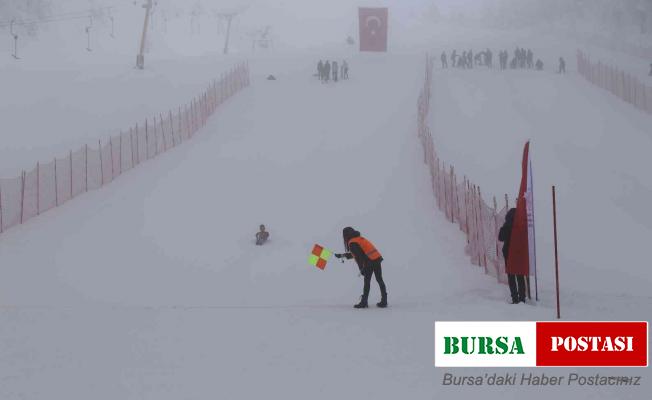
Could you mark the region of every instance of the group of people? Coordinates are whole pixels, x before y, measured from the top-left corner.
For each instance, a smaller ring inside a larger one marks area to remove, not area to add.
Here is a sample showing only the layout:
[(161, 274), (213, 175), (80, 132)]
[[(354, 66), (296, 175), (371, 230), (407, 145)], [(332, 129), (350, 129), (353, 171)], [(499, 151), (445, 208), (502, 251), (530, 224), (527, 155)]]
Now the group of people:
[(341, 79), (348, 79), (349, 77), (348, 70), (349, 72), (349, 67), (347, 61), (343, 60), (339, 66), (336, 60), (331, 62), (327, 60), (325, 61), (319, 60), (317, 67), (317, 75), (322, 83), (327, 83), (332, 79), (334, 83)]
[[(498, 52), (499, 65), (501, 70), (512, 69), (535, 69), (542, 72), (544, 64), (540, 58), (535, 61), (534, 52), (530, 49), (526, 49), (518, 47), (514, 51), (513, 57), (509, 60), (510, 56), (508, 50), (502, 50)], [(471, 69), (475, 66), (485, 66), (489, 68), (493, 68), (493, 52), (489, 49), (483, 50), (474, 54), (473, 50), (463, 51), (460, 55), (455, 48), (450, 55), (450, 63), (451, 67), (466, 69)], [(445, 50), (440, 56), (442, 68), (449, 68), (449, 58)], [(566, 71), (564, 58), (560, 56), (559, 60), (558, 73), (565, 73)]]
[[(450, 59), (452, 67), (470, 69), (475, 65), (485, 65), (491, 68), (493, 64), (493, 54), (490, 49), (487, 49), (474, 54), (472, 50), (464, 51), (460, 54), (458, 54), (456, 49), (451, 52)], [(441, 57), (442, 68), (448, 68), (448, 58), (446, 52), (442, 52)]]

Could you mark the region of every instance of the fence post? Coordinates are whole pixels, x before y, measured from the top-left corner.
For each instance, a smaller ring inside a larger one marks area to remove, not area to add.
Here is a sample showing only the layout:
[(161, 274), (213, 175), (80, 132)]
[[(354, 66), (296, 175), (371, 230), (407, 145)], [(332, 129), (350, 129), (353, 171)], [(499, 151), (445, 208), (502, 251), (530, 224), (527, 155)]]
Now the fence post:
[(454, 202), (455, 197), (453, 191), (454, 187), (453, 182), (453, 165), (449, 166), (449, 170), (450, 177), (449, 175), (450, 187), (450, 201), (451, 223), (455, 222), (454, 210), (455, 204), (454, 205), (455, 201)]
[(493, 196), (493, 212), (494, 230), (494, 234), (496, 239), (495, 242), (496, 260), (494, 266), (496, 270), (497, 279), (500, 283), (500, 244), (498, 238), (497, 232), (499, 231), (499, 225), (497, 211), (497, 201), (495, 196)]
[(25, 171), (23, 170), (21, 174), (21, 214), (20, 221), (21, 225), (23, 223), (24, 215), (24, 202), (25, 182)]
[(102, 153), (101, 138), (98, 142), (99, 150), (100, 165), (101, 177), (101, 186), (105, 185), (104, 184), (104, 177), (103, 160)]
[(472, 205), (474, 212), (476, 224), (475, 222), (475, 241), (478, 260), (478, 265), (482, 267), (482, 260), (479, 246), (481, 245), (480, 238), (480, 223), (478, 209), (477, 205), (478, 193), (478, 188), (474, 183), (473, 188), (473, 205)]
[(4, 230), (3, 229), (3, 216), (2, 197), (2, 186), (0, 183), (0, 232), (1, 234)]
[(123, 139), (123, 133), (124, 132), (120, 131), (119, 142), (119, 149), (120, 147), (119, 156), (120, 174), (124, 173), (123, 172), (123, 147), (122, 143)]
[(37, 194), (36, 198), (37, 206), (37, 215), (40, 215), (40, 162), (37, 162), (36, 170), (37, 172)]
[(481, 189), (479, 185), (477, 189), (478, 191), (478, 213), (481, 230), (480, 231), (480, 238), (482, 246), (482, 252), (485, 270), (486, 273), (488, 271), (487, 264), (487, 256), (486, 251), (487, 251), (485, 239), (484, 225), (483, 214), (482, 210), (483, 202), (481, 194)]
[(112, 176), (111, 174), (112, 181), (115, 177), (114, 162), (114, 158), (112, 141), (112, 137), (111, 136), (109, 142), (110, 152), (111, 166), (111, 170)]
[(196, 126), (195, 105), (195, 99), (193, 98), (190, 103), (189, 108), (190, 128), (191, 132), (191, 136), (195, 136), (194, 135), (196, 131)]
[(187, 137), (185, 137), (185, 133), (184, 132), (182, 120), (181, 108), (179, 105), (178, 114), (178, 122), (179, 134), (182, 139), (184, 136), (187, 140)]
[(136, 163), (139, 164), (140, 164), (141, 160), (140, 161), (139, 142), (139, 127), (137, 123), (135, 128), (136, 144)]
[(85, 192), (88, 192), (88, 144), (85, 144)]
[(554, 242), (555, 260), (555, 269), (556, 291), (557, 319), (560, 319), (560, 300), (559, 279), (558, 256), (558, 250), (557, 227), (556, 199), (556, 191), (555, 186), (552, 186), (553, 213)]
[[(172, 114), (171, 110), (169, 110), (169, 117), (170, 129), (172, 133), (172, 134), (173, 139), (175, 137), (174, 130), (174, 126)], [(162, 132), (163, 130), (163, 120), (161, 120)], [(183, 141), (182, 140), (181, 136), (179, 136), (179, 142)]]
[[(167, 140), (163, 123), (162, 115), (160, 113), (159, 118), (160, 116), (161, 126), (161, 134), (163, 142), (164, 148), (164, 152), (168, 150), (167, 141)], [(174, 147), (174, 136), (172, 136), (172, 140), (173, 144), (172, 147)], [(156, 137), (159, 137), (157, 136), (159, 135), (155, 134)]]
[(190, 109), (189, 104), (185, 104), (184, 107), (183, 113), (184, 123), (186, 127), (186, 135), (188, 139), (192, 137), (192, 123)]
[(145, 159), (148, 160), (149, 158), (149, 127), (148, 120), (146, 117), (145, 124), (145, 128), (146, 150), (146, 155)]
[(54, 161), (54, 165), (55, 185), (55, 205), (58, 206), (59, 206), (58, 194), (58, 180), (57, 161), (55, 156)]
[(457, 219), (458, 224), (461, 229), (461, 220), (460, 216), (461, 212), (460, 213), (459, 196), (459, 192), (457, 182), (457, 178), (454, 172), (454, 167), (453, 169), (454, 190), (455, 196), (454, 200), (455, 206), (455, 208), (454, 208)]
[(469, 242), (469, 233), (468, 202), (468, 180), (466, 176), (464, 176), (464, 182), (463, 186), (464, 190), (465, 221), (465, 231), (467, 238), (467, 245)]
[(69, 153), (70, 169), (70, 199), (74, 198), (73, 197), (73, 168), (72, 155), (72, 151), (71, 149)]
[(446, 168), (444, 163), (442, 163), (443, 180), (444, 198), (444, 209), (445, 215), (447, 219), (449, 218), (448, 213), (448, 198), (446, 180), (446, 176), (445, 174)]
[(133, 137), (133, 128), (130, 127), (129, 132), (130, 140), (130, 144), (131, 162), (132, 160), (131, 168), (133, 169), (135, 166), (134, 150)]

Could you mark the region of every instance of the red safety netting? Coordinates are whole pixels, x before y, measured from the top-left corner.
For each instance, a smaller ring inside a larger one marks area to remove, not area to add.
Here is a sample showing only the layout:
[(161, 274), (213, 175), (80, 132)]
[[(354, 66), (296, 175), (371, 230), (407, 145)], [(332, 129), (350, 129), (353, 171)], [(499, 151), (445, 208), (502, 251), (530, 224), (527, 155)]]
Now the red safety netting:
[(0, 232), (22, 223), (87, 191), (99, 188), (111, 182), (125, 172), (140, 164), (180, 144), (193, 136), (224, 101), (250, 84), (248, 63), (242, 63), (212, 82), (203, 93), (195, 98), (188, 104), (146, 120), (144, 124), (137, 125), (106, 140), (101, 140), (94, 146), (87, 145), (74, 151), (70, 151), (65, 157), (53, 159), (47, 163), (40, 162), (31, 170), (22, 172), (18, 177), (8, 178), (0, 178)]
[(645, 85), (637, 78), (614, 67), (598, 62), (592, 62), (588, 56), (583, 52), (578, 49), (577, 56), (578, 72), (590, 82), (597, 86), (607, 90), (621, 99), (648, 113), (652, 114), (652, 87)]
[(418, 100), (418, 134), (424, 150), (424, 161), (429, 169), (432, 187), (438, 209), (444, 213), (449, 221), (457, 225), (461, 231), (466, 234), (467, 242), (465, 250), (474, 265), (478, 265), (486, 273), (494, 277), (501, 283), (507, 283), (507, 278), (502, 251), (502, 243), (498, 241), (498, 232), (503, 223), (508, 207), (507, 195), (505, 195), (505, 204), (499, 207), (495, 196), (491, 205), (487, 204), (483, 199), (480, 187), (471, 183), (466, 177), (459, 178), (453, 166), (445, 164), (439, 157), (436, 151), (428, 121), (430, 105), (433, 61), (428, 57), (426, 63), (424, 86), (421, 90)]

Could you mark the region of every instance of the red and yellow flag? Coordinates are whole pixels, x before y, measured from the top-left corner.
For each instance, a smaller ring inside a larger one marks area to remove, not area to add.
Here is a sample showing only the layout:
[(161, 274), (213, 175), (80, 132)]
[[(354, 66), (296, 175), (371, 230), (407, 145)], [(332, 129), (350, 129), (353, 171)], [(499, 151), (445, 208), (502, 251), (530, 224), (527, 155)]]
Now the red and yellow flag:
[(315, 244), (312, 250), (311, 254), (309, 258), (309, 263), (323, 270), (324, 270), (328, 261), (332, 254), (331, 251), (317, 244)]

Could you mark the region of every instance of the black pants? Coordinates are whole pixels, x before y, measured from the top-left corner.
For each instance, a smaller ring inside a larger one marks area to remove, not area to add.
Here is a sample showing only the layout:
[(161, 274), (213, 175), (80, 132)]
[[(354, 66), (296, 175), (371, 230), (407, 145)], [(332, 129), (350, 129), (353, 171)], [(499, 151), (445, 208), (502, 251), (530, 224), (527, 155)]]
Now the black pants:
[(521, 275), (508, 274), (508, 282), (510, 290), (511, 296), (513, 302), (525, 301), (526, 288), (525, 285), (525, 276)]
[(377, 281), (381, 292), (381, 296), (386, 297), (387, 293), (385, 284), (383, 280), (382, 275), (381, 261), (373, 261), (364, 267), (363, 271), (364, 281), (363, 295), (362, 299), (366, 302), (368, 298), (370, 290), (370, 286), (372, 275), (375, 275)]

